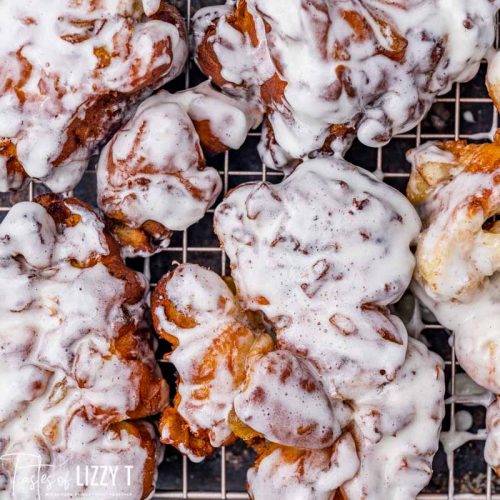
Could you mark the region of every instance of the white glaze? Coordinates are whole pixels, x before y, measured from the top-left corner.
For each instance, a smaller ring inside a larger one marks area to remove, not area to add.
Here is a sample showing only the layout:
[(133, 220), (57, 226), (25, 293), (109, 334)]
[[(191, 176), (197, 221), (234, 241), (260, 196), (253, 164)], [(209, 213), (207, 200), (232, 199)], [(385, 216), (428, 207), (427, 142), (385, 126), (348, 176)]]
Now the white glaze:
[(171, 95), (164, 91), (165, 100), (176, 103), (182, 107), (194, 122), (209, 122), (212, 134), (225, 146), (229, 149), (237, 149), (242, 146), (250, 129), (256, 128), (262, 120), (262, 116), (257, 107), (221, 93), (215, 90), (208, 80), (197, 86)]
[(387, 305), (399, 299), (409, 282), (414, 261), (409, 245), (419, 232), (418, 216), (404, 197), (369, 174), (342, 160), (332, 158), (308, 161), (297, 168), (293, 175), (277, 186), (266, 183), (254, 183), (241, 186), (232, 192), (216, 210), (215, 229), (231, 261), (232, 273), (244, 305), (253, 310), (262, 310), (277, 329), (279, 346), (309, 360), (320, 375), (325, 388), (330, 395), (351, 398), (368, 386), (379, 385), (391, 379), (404, 360), (407, 340), (406, 330), (399, 319), (374, 307), (365, 308), (363, 304)]
[[(409, 248), (420, 227), (417, 216), (405, 198), (367, 173), (340, 159), (331, 158), (303, 162), (282, 184), (252, 183), (235, 188), (216, 210), (215, 229), (231, 261), (232, 274), (240, 297), (246, 308), (263, 312), (276, 330), (278, 347), (293, 353), (311, 368), (330, 398), (335, 419), (339, 414), (338, 403), (346, 400), (352, 409), (338, 421), (342, 429), (349, 428), (356, 436), (360, 467), (353, 480), (341, 486), (346, 498), (413, 499), (430, 478), (433, 454), (437, 451), (439, 431), (444, 413), (444, 381), (442, 361), (417, 340), (409, 339), (402, 323), (382, 308), (400, 298), (410, 279), (414, 261)], [(257, 498), (283, 498), (330, 498), (338, 484), (325, 491), (318, 486), (317, 470), (307, 468), (307, 460), (325, 455), (307, 451), (307, 459), (289, 461), (279, 448), (263, 458), (249, 473), (249, 490)], [(289, 389), (276, 389), (272, 380), (280, 371), (265, 377), (268, 385), (261, 384), (267, 401), (273, 393), (278, 404), (283, 404), (279, 393), (291, 394)], [(258, 416), (255, 427), (277, 435), (256, 407), (244, 422), (251, 427), (254, 416)], [(301, 405), (303, 417), (310, 416), (310, 405)], [(323, 473), (338, 473), (334, 468), (323, 465)]]
[[(74, 416), (68, 424), (65, 440), (52, 450), (45, 448), (41, 442), (37, 441), (37, 437), (32, 437), (9, 448), (2, 461), (3, 465), (13, 474), (15, 470), (15, 491), (13, 496), (6, 492), (0, 494), (1, 498), (20, 500), (44, 500), (56, 497), (63, 498), (73, 498), (94, 497), (106, 499), (127, 498), (141, 499), (143, 492), (143, 468), (147, 455), (137, 437), (125, 431), (103, 430), (89, 423), (79, 416)], [(156, 440), (154, 427), (148, 423), (141, 423), (149, 434), (149, 439)], [(92, 482), (93, 470), (91, 466), (97, 467), (97, 474)]]
[(315, 378), (304, 362), (286, 350), (276, 350), (262, 357), (253, 364), (247, 376), (248, 384), (234, 399), (234, 407), (236, 414), (241, 421), (264, 436), (269, 441), (287, 446), (310, 449), (319, 449), (331, 446), (341, 433), (341, 426), (321, 385)]
[(479, 431), (478, 433), (474, 433), (463, 431), (454, 430), (447, 432), (442, 432), (440, 438), (441, 443), (443, 444), (443, 448), (447, 457), (447, 462), (449, 469), (452, 465), (453, 457), (453, 452), (468, 442), (477, 440), (481, 441), (485, 439), (485, 431)]
[[(235, 9), (228, 6), (202, 9), (194, 18), (195, 39), (198, 46), (204, 41), (204, 35), (211, 22), (215, 22), (215, 32), (205, 40), (213, 50), (215, 62), (205, 69), (210, 77), (222, 80), (224, 90), (258, 101), (267, 112), (274, 138), (269, 145), (266, 137), (269, 131), (264, 127), (260, 153), (267, 166), (282, 168), (292, 159), (305, 157), (325, 146), (342, 151), (349, 146), (353, 133), (345, 137), (329, 138), (331, 124), (353, 126), (361, 142), (370, 146), (382, 146), (392, 135), (412, 129), (429, 109), (436, 95), (448, 92), (453, 82), (470, 80), (478, 70), (480, 61), (494, 41), (494, 14), (500, 2), (457, 0), (413, 0), (402, 3), (371, 0), (365, 2), (321, 0), (311, 2), (293, 0), (240, 0), (237, 4), (240, 20), (246, 12), (245, 25), (252, 34), (243, 34), (235, 28), (231, 15)], [(269, 99), (263, 88), (275, 74), (287, 85), (282, 94), (274, 88)], [(198, 53), (199, 64), (204, 68), (202, 56)]]
[(328, 449), (307, 451), (300, 458), (289, 463), (284, 457), (282, 448), (278, 448), (262, 460), (258, 467), (251, 468), (248, 474), (249, 492), (252, 498), (258, 499), (277, 500), (286, 498), (288, 500), (328, 500), (332, 498), (333, 492), (356, 474), (359, 466), (359, 459), (357, 455), (355, 445), (351, 435), (347, 433), (338, 440), (333, 450)]
[[(177, 339), (179, 344), (169, 357), (179, 373), (180, 380), (178, 390), (181, 400), (177, 410), (187, 423), (191, 432), (196, 433), (204, 430), (208, 431), (211, 444), (215, 447), (221, 446), (232, 434), (228, 422), (228, 416), (240, 386), (235, 381), (235, 375), (227, 358), (219, 352), (213, 350), (224, 333), (242, 329), (240, 336), (241, 344), (253, 338), (249, 330), (243, 330), (245, 321), (232, 294), (222, 279), (214, 273), (199, 266), (187, 264), (177, 267), (170, 277), (165, 289), (165, 295), (179, 311), (195, 319), (196, 327), (182, 328), (167, 318), (163, 307), (158, 306), (153, 312), (161, 329)], [(209, 375), (201, 369), (209, 356), (215, 359)], [(162, 441), (170, 442), (169, 428), (165, 426), (162, 430)], [(186, 449), (185, 453), (195, 462), (201, 459)], [(197, 397), (196, 394), (208, 388), (207, 397)]]
[[(477, 383), (496, 394), (500, 393), (500, 353), (500, 236), (497, 232), (483, 229), (483, 222), (497, 213), (500, 208), (500, 185), (498, 179), (500, 169), (496, 161), (498, 138), (482, 160), (481, 153), (474, 154), (474, 163), (468, 164), (450, 151), (445, 151), (436, 144), (427, 144), (410, 153), (409, 158), (414, 164), (410, 183), (410, 194), (417, 192), (419, 179), (423, 179), (426, 186), (425, 195), (417, 208), (422, 218), (424, 229), (419, 238), (417, 253), (417, 265), (413, 290), (422, 302), (433, 312), (440, 323), (454, 332), (455, 353), (458, 361), (470, 377)], [(493, 456), (496, 451), (497, 419), (493, 416), (497, 410), (493, 407), (488, 412), (488, 429), (492, 436), (488, 440), (485, 455), (487, 462), (498, 466), (499, 458)], [(475, 393), (453, 396), (457, 402), (475, 401), (486, 406), (491, 403), (492, 394), (475, 388)], [(443, 438), (451, 451), (469, 438), (479, 439), (463, 432), (455, 436), (454, 429)]]
[(455, 413), (454, 417), (455, 423), (455, 427), (459, 432), (468, 431), (473, 425), (473, 416), (468, 411), (464, 410), (460, 410)]
[[(17, 148), (17, 156), (28, 176), (41, 180), (55, 192), (70, 191), (81, 178), (90, 156), (99, 142), (119, 123), (127, 104), (132, 103), (151, 86), (158, 87), (179, 74), (187, 57), (187, 45), (175, 25), (158, 20), (145, 19), (141, 4), (130, 0), (103, 0), (99, 2), (60, 0), (27, 0), (22, 2), (6, 0), (0, 4), (0, 137), (10, 140)], [(67, 128), (76, 117), (84, 120), (86, 111), (94, 103), (95, 99), (115, 92), (123, 95), (120, 103), (114, 104), (113, 115), (97, 117), (106, 120), (55, 169), (53, 163), (57, 159), (66, 140)], [(1, 159), (0, 190), (20, 188), (20, 180), (6, 177), (5, 157)], [(155, 13), (159, 7), (159, 0), (144, 0), (144, 8), (149, 15)], [(113, 56), (101, 63), (95, 53), (104, 49)], [(27, 68), (32, 68), (25, 83), (23, 73)]]
[[(52, 467), (46, 470), (55, 477), (67, 473), (72, 477), (65, 496), (79, 495), (82, 489), (75, 482), (76, 466), (94, 465), (134, 465), (132, 480), (127, 489), (136, 499), (142, 497), (142, 478), (146, 453), (138, 439), (127, 432), (115, 433), (107, 428), (107, 424), (129, 418), (128, 414), (138, 408), (140, 377), (135, 373), (134, 362), (118, 357), (113, 346), (121, 328), (128, 324), (137, 329), (143, 322), (143, 301), (127, 305), (124, 280), (114, 277), (103, 263), (81, 267), (73, 266), (71, 262), (85, 263), (109, 253), (102, 223), (94, 213), (79, 205), (68, 205), (80, 222), (72, 227), (57, 226), (45, 209), (36, 203), (24, 202), (13, 206), (0, 226), (0, 295), (2, 324), (0, 330), (0, 390), (4, 396), (0, 399), (0, 457), (9, 454), (23, 454), (21, 461), (30, 453)], [(17, 482), (13, 483), (16, 470), (10, 460), (4, 457), (0, 462), (0, 477), (4, 472), (11, 481), (1, 497), (10, 498), (15, 493), (15, 498), (33, 498), (29, 482), (22, 484), (22, 478), (36, 478), (36, 468), (18, 470)], [(154, 373), (157, 369), (154, 354), (144, 338), (145, 345), (134, 355)], [(39, 499), (47, 498), (50, 486), (48, 482), (42, 486)], [(125, 485), (119, 483), (117, 493), (125, 491)], [(154, 439), (154, 431), (149, 429), (150, 439)], [(138, 274), (139, 285), (146, 286)]]
[(354, 418), (358, 426), (361, 460), (361, 468), (355, 478), (344, 487), (349, 499), (399, 500), (414, 499), (432, 477), (432, 459), (438, 448), (440, 428), (444, 413), (444, 366), (442, 360), (418, 341), (410, 338), (406, 360), (393, 381), (379, 389), (369, 391), (355, 402)]
[(500, 360), (500, 354), (496, 348), (500, 341), (500, 276), (495, 276), (472, 300), (465, 302), (436, 302), (431, 300), (421, 287), (414, 285), (414, 289), (421, 300), (434, 310), (440, 322), (455, 333), (455, 347), (457, 359), (461, 365), (476, 382), (498, 395), (500, 388), (500, 375), (498, 371)]
[[(468, 292), (475, 289), (483, 282), (485, 277), (491, 276), (500, 264), (500, 251), (497, 247), (496, 238), (481, 230), (482, 223), (495, 213), (495, 207), (500, 207), (500, 191), (493, 172), (460, 173), (464, 166), (458, 164), (452, 153), (443, 150), (433, 143), (428, 143), (410, 152), (408, 156), (415, 171), (427, 164), (434, 165), (449, 165), (452, 177), (449, 182), (442, 182), (425, 202), (417, 207), (425, 226), (425, 231), (419, 240), (417, 255), (419, 259), (419, 273), (426, 273), (426, 286), (431, 289), (433, 298), (440, 301), (449, 301), (454, 298), (466, 300)], [(492, 207), (491, 213), (481, 209), (472, 214), (470, 208), (475, 199), (480, 199), (491, 191), (487, 206)], [(441, 261), (436, 262), (436, 255)]]
[(498, 110), (500, 107), (500, 52), (490, 49), (487, 54), (488, 61), (488, 65), (486, 79), (487, 86), (491, 97)]
[(488, 433), (484, 452), (487, 463), (494, 468), (498, 468), (500, 465), (500, 402), (498, 399), (492, 404), (491, 404), (487, 411), (486, 421), (486, 425)]
[[(132, 118), (113, 138), (102, 151), (97, 168), (97, 186), (99, 207), (112, 219), (119, 212), (125, 219), (128, 226), (138, 228), (148, 220), (159, 222), (168, 230), (184, 230), (202, 218), (208, 208), (212, 205), (222, 189), (222, 183), (218, 172), (210, 166), (206, 168), (197, 133), (186, 111), (172, 100), (172, 95), (165, 91), (161, 91), (142, 103)], [(155, 250), (161, 250), (168, 246), (170, 239), (165, 236)], [(126, 255), (135, 254), (134, 248), (125, 248)]]
[(446, 400), (446, 404), (453, 402), (465, 405), (481, 405), (487, 408), (495, 400), (495, 396), (489, 391), (475, 382), (465, 373), (457, 373), (455, 376), (455, 394)]

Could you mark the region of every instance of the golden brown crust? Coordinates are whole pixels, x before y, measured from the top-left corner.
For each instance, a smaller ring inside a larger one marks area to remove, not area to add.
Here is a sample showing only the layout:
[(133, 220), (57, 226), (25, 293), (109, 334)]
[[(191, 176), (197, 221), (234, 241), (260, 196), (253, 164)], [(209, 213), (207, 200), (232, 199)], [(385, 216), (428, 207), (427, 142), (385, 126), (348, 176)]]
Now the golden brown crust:
[[(163, 439), (162, 441), (175, 447), (181, 451), (189, 450), (190, 454), (201, 459), (205, 457), (213, 454), (215, 450), (210, 443), (209, 432), (205, 430), (194, 432), (190, 429), (188, 424), (178, 412), (178, 407), (180, 403), (180, 398), (174, 398), (174, 406), (166, 409), (162, 412), (161, 419), (159, 424), (160, 432), (168, 428), (169, 436), (168, 440)], [(229, 440), (226, 444), (230, 444), (235, 440)]]
[[(215, 85), (222, 87), (229, 83), (222, 75), (222, 66), (214, 50), (214, 45), (216, 30), (216, 25), (219, 19), (214, 19), (210, 26), (209, 26), (201, 43), (197, 48), (197, 58), (201, 71), (206, 75), (210, 77)], [(258, 46), (258, 40), (255, 26), (253, 18), (247, 9), (247, 4), (246, 0), (242, 0), (237, 3), (235, 8), (227, 18), (228, 24), (245, 36), (248, 36), (253, 46)]]
[(79, 113), (71, 120), (66, 131), (66, 140), (61, 149), (58, 156), (53, 162), (54, 167), (58, 167), (71, 157), (71, 155), (81, 147), (93, 141), (100, 141), (115, 131), (119, 125), (121, 116), (117, 113), (117, 109), (123, 112), (130, 97), (126, 95), (115, 92), (111, 92), (105, 95), (96, 97), (93, 102), (87, 103), (83, 116)]
[[(136, 419), (152, 415), (161, 411), (167, 401), (168, 388), (166, 383), (157, 370), (154, 360), (145, 360), (143, 356), (145, 349), (152, 350), (152, 339), (148, 330), (144, 325), (138, 325), (131, 317), (122, 325), (113, 340), (111, 351), (125, 361), (134, 374), (134, 379), (138, 381), (138, 399), (136, 408), (128, 412), (129, 418)], [(111, 275), (124, 283), (124, 291), (123, 303), (129, 305), (135, 305), (143, 299), (145, 291), (144, 284), (137, 273), (126, 266), (120, 254), (120, 247), (111, 235), (105, 229), (104, 234), (110, 252), (103, 256), (96, 256), (85, 262), (70, 262), (74, 267), (85, 268), (101, 264), (105, 266)], [(57, 226), (64, 227), (71, 227), (80, 223), (80, 216), (71, 211), (71, 206), (78, 206), (93, 212), (93, 207), (76, 198), (63, 198), (53, 194), (46, 194), (38, 197), (35, 201), (44, 207), (54, 220)]]
[[(179, 411), (180, 404), (200, 404), (211, 399), (212, 384), (218, 375), (219, 370), (227, 370), (228, 386), (240, 387), (244, 384), (247, 373), (247, 362), (249, 358), (262, 354), (272, 349), (273, 343), (268, 335), (255, 333), (239, 321), (236, 312), (234, 317), (222, 330), (218, 331), (201, 359), (191, 359), (189, 386), (193, 388), (186, 393), (191, 400), (183, 401), (179, 392), (174, 397), (173, 406), (165, 409), (160, 422), (160, 430), (163, 442), (174, 446), (193, 457), (203, 458), (213, 453), (215, 449), (211, 441), (211, 433), (213, 429), (206, 428), (193, 429)], [(169, 330), (167, 324), (182, 331), (184, 343), (189, 335), (204, 319), (197, 316), (197, 312), (189, 307), (184, 309), (175, 304), (167, 290), (169, 283), (174, 277), (175, 271), (167, 274), (159, 282), (152, 295), (151, 304), (154, 327), (157, 333), (172, 344), (173, 353), (179, 346), (180, 340), (175, 331)], [(221, 315), (227, 304), (227, 299), (221, 295), (218, 299), (218, 307)], [(222, 444), (227, 445), (233, 442), (237, 436), (231, 432)], [(179, 376), (177, 382), (178, 387), (188, 383)], [(172, 353), (166, 355), (167, 360)]]
[(209, 120), (203, 120), (199, 121), (193, 120), (193, 124), (199, 137), (202, 147), (204, 151), (207, 155), (212, 156), (223, 153), (229, 149), (225, 144), (223, 144), (213, 131), (211, 128), (211, 124)]
[[(436, 143), (437, 147), (444, 153), (451, 153), (453, 159), (448, 159), (443, 155), (443, 161), (417, 161), (411, 175), (407, 189), (407, 197), (415, 206), (424, 203), (437, 186), (448, 182), (460, 172), (494, 174), (494, 183), (500, 183), (500, 176), (497, 172), (500, 168), (500, 131), (496, 132), (493, 142), (480, 144), (468, 143), (464, 140)], [(484, 198), (482, 202), (475, 196), (474, 203), (480, 203), (482, 207), (488, 202)], [(470, 210), (474, 210), (473, 205)]]
[[(158, 307), (162, 308), (165, 314), (167, 319), (179, 327), (185, 329), (193, 328), (197, 324), (194, 318), (187, 315), (186, 312), (178, 311), (174, 304), (168, 299), (166, 289), (168, 282), (172, 279), (173, 273), (169, 272), (160, 279), (151, 297), (151, 307), (154, 312)], [(177, 337), (168, 333), (161, 325), (161, 320), (156, 312), (153, 315), (153, 322), (155, 330), (159, 335), (172, 344), (174, 349), (178, 344)]]
[(143, 223), (141, 227), (137, 228), (130, 227), (126, 222), (120, 222), (121, 215), (114, 212), (112, 216), (106, 217), (108, 227), (122, 247), (128, 247), (138, 254), (148, 255), (157, 252), (158, 242), (170, 239), (173, 233), (173, 231), (167, 229), (158, 222), (149, 220)]
[(124, 431), (140, 440), (140, 446), (146, 453), (146, 457), (143, 472), (143, 483), (142, 500), (148, 498), (154, 489), (156, 481), (155, 482), (157, 467), (157, 445), (156, 440), (152, 437), (150, 428), (144, 421), (136, 421), (134, 422), (124, 421), (111, 425), (110, 430), (119, 434)]
[(6, 165), (8, 184), (12, 186), (15, 190), (21, 188), (24, 184), (28, 176), (25, 171), (22, 165), (17, 158), (16, 146), (9, 140), (0, 138), (0, 156), (6, 157)]

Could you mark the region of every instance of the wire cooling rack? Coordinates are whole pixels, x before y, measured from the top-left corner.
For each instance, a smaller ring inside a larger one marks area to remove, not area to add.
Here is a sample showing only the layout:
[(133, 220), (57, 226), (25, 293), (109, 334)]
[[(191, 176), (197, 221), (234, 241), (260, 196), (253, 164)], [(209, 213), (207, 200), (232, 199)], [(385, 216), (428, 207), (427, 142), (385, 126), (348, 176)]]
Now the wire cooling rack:
[[(469, 83), (455, 86), (448, 94), (437, 99), (430, 112), (420, 125), (410, 132), (396, 136), (387, 146), (379, 149), (367, 148), (356, 141), (346, 156), (348, 160), (378, 174), (384, 181), (403, 192), (406, 186), (410, 167), (405, 158), (406, 151), (428, 140), (465, 139), (472, 141), (483, 140), (498, 122), (498, 116), (486, 92), (485, 84), (486, 64), (482, 63), (480, 73)], [(154, 499), (248, 499), (245, 489), (246, 472), (255, 459), (253, 452), (239, 442), (230, 447), (221, 449), (212, 457), (199, 464), (193, 464), (170, 447), (166, 450), (164, 462), (160, 466), (157, 489)], [(434, 460), (434, 474), (430, 483), (418, 498), (423, 500), (462, 499), (500, 499), (500, 482), (483, 460), (485, 409), (481, 406), (471, 406), (457, 403), (453, 401), (448, 405), (443, 430), (453, 429), (456, 412), (467, 410), (471, 416), (473, 424), (469, 431), (477, 436), (460, 447), (449, 456), (449, 468), (442, 445)], [(187, 230), (175, 235), (167, 251), (150, 259), (136, 259), (129, 262), (132, 267), (143, 272), (150, 277), (152, 287), (172, 266), (173, 262), (189, 262), (204, 265), (223, 275), (229, 270), (228, 262), (212, 230), (213, 209), (200, 222)], [(279, 182), (283, 174), (266, 169), (261, 163), (257, 153), (260, 132), (252, 132), (240, 150), (232, 151), (211, 159), (208, 163), (218, 169), (224, 184), (223, 194), (243, 182), (261, 180)], [(456, 362), (453, 345), (449, 341), (449, 333), (432, 319), (424, 314), (425, 326), (422, 335), (430, 347), (444, 358), (448, 398), (455, 396), (456, 375), (463, 371)], [(15, 202), (29, 200), (45, 191), (40, 184), (30, 184), (26, 189), (14, 195), (0, 194), (0, 221)], [(73, 194), (92, 204), (96, 205), (96, 188), (95, 169), (92, 164)], [(204, 78), (191, 62), (184, 75), (168, 86), (169, 90), (180, 90), (200, 83)], [(177, 5), (188, 21), (196, 10), (205, 4), (224, 3), (220, 0), (180, 0), (170, 2)], [(175, 372), (172, 366), (162, 361), (161, 356), (169, 346), (160, 340), (159, 358), (164, 376), (174, 386)]]

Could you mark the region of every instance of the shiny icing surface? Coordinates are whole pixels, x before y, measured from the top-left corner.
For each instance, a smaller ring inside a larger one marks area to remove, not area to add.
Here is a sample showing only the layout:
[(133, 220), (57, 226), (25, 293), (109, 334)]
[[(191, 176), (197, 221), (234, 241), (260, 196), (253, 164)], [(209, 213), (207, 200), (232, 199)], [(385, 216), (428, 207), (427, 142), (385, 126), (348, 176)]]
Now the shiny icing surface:
[[(152, 343), (143, 319), (143, 299), (146, 283), (142, 276), (126, 268), (119, 255), (116, 243), (104, 230), (104, 224), (89, 207), (75, 199), (60, 200), (49, 195), (41, 198), (40, 203), (24, 202), (13, 206), (0, 226), (0, 283), (2, 324), (0, 330), (0, 389), (3, 395), (0, 406), (0, 496), (7, 498), (33, 498), (32, 481), (38, 472), (47, 474), (53, 479), (40, 486), (40, 498), (45, 498), (57, 482), (66, 498), (86, 493), (104, 494), (103, 487), (87, 490), (77, 476), (85, 465), (121, 466), (122, 481), (116, 485), (118, 494), (130, 491), (134, 498), (146, 497), (153, 488), (155, 464), (160, 452), (152, 426), (144, 422), (127, 420), (148, 416), (160, 410), (167, 400), (168, 392), (155, 361)], [(128, 482), (125, 466), (133, 465)], [(60, 483), (60, 477), (67, 477), (69, 482)]]
[(178, 267), (161, 281), (155, 290), (152, 301), (152, 312), (157, 332), (172, 343), (175, 348), (168, 358), (175, 366), (179, 374), (179, 380), (175, 410), (191, 433), (204, 443), (198, 446), (195, 440), (191, 443), (182, 434), (179, 438), (178, 420), (171, 420), (171, 408), (165, 411), (160, 427), (163, 442), (175, 445), (193, 460), (198, 461), (232, 438), (228, 417), (239, 388), (244, 381), (246, 365), (245, 359), (254, 341), (254, 334), (250, 330), (234, 296), (221, 278), (214, 273), (201, 267), (187, 264)]
[(267, 166), (285, 168), (290, 160), (306, 157), (317, 151), (345, 151), (355, 134), (367, 146), (382, 146), (394, 135), (412, 129), (429, 109), (436, 95), (448, 92), (453, 82), (470, 80), (478, 70), (480, 61), (494, 41), (494, 15), (500, 4), (497, 0), (414, 0), (403, 2), (377, 0), (355, 1), (314, 0), (240, 0), (227, 2), (226, 6), (208, 7), (197, 12), (194, 23), (197, 62), (203, 72), (227, 92), (258, 103), (267, 115), (259, 151)]
[[(178, 398), (174, 408), (166, 409), (161, 423), (162, 441), (175, 446), (195, 461), (202, 459), (216, 447), (235, 439), (231, 432), (251, 442), (256, 436), (267, 441), (256, 464), (249, 472), (249, 493), (255, 498), (295, 498), (328, 499), (338, 489), (348, 498), (413, 499), (430, 478), (432, 458), (437, 448), (440, 424), (444, 414), (444, 379), (441, 360), (418, 341), (410, 338), (406, 359), (392, 382), (367, 388), (356, 399), (347, 401), (329, 397), (323, 388), (322, 381), (306, 357), (298, 356), (287, 350), (272, 347), (267, 334), (252, 327), (245, 318), (234, 296), (222, 279), (212, 272), (195, 265), (185, 264), (179, 266), (160, 283), (152, 302), (156, 327), (160, 334), (174, 343), (175, 348), (169, 359), (179, 371)], [(183, 435), (181, 422), (171, 417), (175, 410), (189, 430), (190, 436)], [(196, 440), (208, 439), (212, 448), (200, 447)]]
[(176, 10), (162, 1), (104, 0), (97, 1), (47, 0), (42, 2), (35, 0), (4, 0), (0, 7), (0, 190), (19, 189), (29, 177), (43, 181), (52, 191), (61, 192), (71, 190), (81, 178), (91, 155), (99, 143), (118, 127), (129, 105), (180, 73), (187, 57), (186, 33), (182, 18)]
[[(421, 301), (433, 311), (440, 323), (454, 332), (456, 356), (460, 364), (475, 382), (496, 394), (500, 392), (499, 358), (500, 324), (500, 226), (491, 218), (500, 212), (500, 141), (498, 133), (493, 143), (468, 145), (463, 141), (424, 145), (408, 154), (413, 166), (408, 191), (409, 196), (416, 205), (423, 222), (423, 230), (418, 241), (414, 290)], [(488, 427), (490, 431), (485, 453), (487, 462), (498, 467), (498, 456), (494, 456), (498, 431), (493, 428), (499, 419), (492, 417), (497, 410), (493, 407), (488, 412)]]
[(214, 222), (215, 229), (231, 261), (232, 274), (245, 307), (263, 312), (276, 328), (279, 346), (308, 358), (320, 375), (324, 386), (330, 396), (351, 399), (368, 386), (377, 386), (392, 379), (406, 357), (407, 334), (402, 322), (388, 311), (387, 305), (399, 299), (410, 281), (414, 259), (409, 247), (419, 230), (418, 217), (406, 199), (398, 192), (378, 181), (370, 174), (340, 159), (313, 159), (300, 165), (290, 177), (277, 186), (262, 182), (243, 185), (233, 190), (216, 211)]
[(344, 483), (355, 475), (359, 466), (359, 459), (357, 455), (354, 440), (348, 432), (340, 438), (333, 447), (317, 450), (289, 450), (279, 447), (263, 458), (257, 467), (250, 469), (248, 476), (249, 493), (253, 499), (275, 499), (284, 498), (294, 500), (328, 500), (332, 498), (332, 493), (338, 490)]
[(220, 176), (214, 168), (207, 167), (202, 149), (210, 153), (219, 153), (230, 148), (237, 148), (242, 145), (250, 128), (258, 125), (259, 113), (252, 114), (250, 108), (213, 90), (206, 82), (194, 88), (174, 94), (162, 90), (142, 103), (129, 122), (120, 129), (102, 151), (97, 169), (97, 189), (99, 206), (111, 222), (112, 230), (122, 244), (127, 255), (149, 255), (167, 248), (172, 231), (186, 229), (202, 218), (208, 208), (214, 203), (222, 188)]
[(241, 147), (245, 140), (250, 129), (256, 128), (260, 124), (262, 117), (258, 107), (226, 95), (216, 90), (207, 80), (195, 87), (169, 95), (169, 100), (179, 105), (188, 114), (194, 125), (200, 138), (203, 149), (210, 154), (215, 154), (230, 149), (237, 149)]
[(319, 382), (314, 378), (305, 363), (288, 351), (284, 350), (276, 350), (256, 360), (247, 376), (247, 383), (234, 400), (234, 410), (240, 420), (270, 441), (288, 446), (310, 449), (321, 449), (332, 445), (341, 433), (341, 426), (328, 398)]
[(444, 376), (441, 359), (416, 340), (410, 338), (405, 362), (393, 381), (377, 390), (368, 391), (364, 396), (356, 401), (355, 421), (359, 425), (357, 432), (362, 458), (359, 473), (344, 487), (349, 499), (368, 498), (397, 500), (402, 499), (414, 499), (432, 477), (432, 459), (438, 448), (440, 425), (444, 415)]
[[(217, 440), (242, 438), (257, 451), (257, 461), (248, 474), (248, 489), (252, 498), (330, 499), (337, 493), (347, 498), (412, 499), (428, 483), (444, 410), (444, 381), (442, 361), (417, 340), (409, 339), (402, 323), (385, 308), (400, 297), (411, 279), (414, 260), (409, 247), (421, 228), (411, 204), (396, 191), (341, 159), (305, 161), (282, 184), (252, 183), (235, 188), (216, 210), (215, 229), (230, 258), (236, 296), (215, 273), (191, 264), (182, 264), (162, 279), (153, 295), (153, 315), (157, 331), (174, 345), (169, 358), (179, 371), (179, 399), (163, 413), (162, 439), (197, 461), (212, 452), (217, 442), (210, 432), (221, 428), (227, 431)], [(210, 447), (199, 445), (208, 436)]]

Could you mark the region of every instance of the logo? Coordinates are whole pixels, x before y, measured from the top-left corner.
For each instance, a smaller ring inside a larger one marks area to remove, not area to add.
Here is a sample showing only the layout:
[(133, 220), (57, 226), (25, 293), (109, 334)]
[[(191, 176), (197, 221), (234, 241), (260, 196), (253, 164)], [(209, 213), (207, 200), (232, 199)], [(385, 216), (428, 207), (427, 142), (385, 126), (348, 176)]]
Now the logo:
[(27, 498), (27, 494), (34, 500), (52, 497), (67, 498), (68, 493), (77, 493), (79, 498), (108, 497), (126, 498), (131, 496), (130, 489), (132, 482), (133, 465), (70, 464), (66, 462), (55, 464), (46, 464), (40, 455), (25, 453), (13, 453), (0, 456), (0, 462), (9, 472), (9, 483), (13, 499)]

